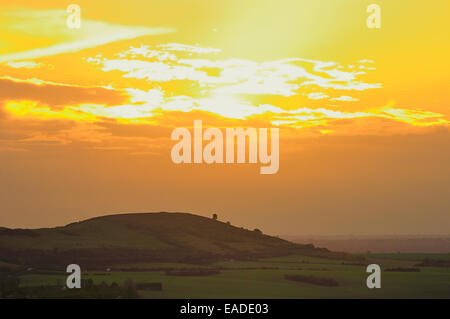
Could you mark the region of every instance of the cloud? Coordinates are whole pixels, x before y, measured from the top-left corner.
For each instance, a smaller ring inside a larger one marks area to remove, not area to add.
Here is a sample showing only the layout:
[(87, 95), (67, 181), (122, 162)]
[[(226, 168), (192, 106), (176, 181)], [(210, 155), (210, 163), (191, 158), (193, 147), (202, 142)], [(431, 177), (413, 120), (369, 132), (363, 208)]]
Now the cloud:
[(199, 45), (195, 46), (188, 45), (175, 43), (168, 43), (170, 44), (159, 45), (158, 48), (161, 48), (165, 50), (172, 51), (184, 51), (192, 53), (202, 54), (206, 54), (215, 53), (221, 52), (221, 50), (216, 48), (208, 48), (200, 47)]
[(328, 97), (329, 96), (319, 92), (316, 92), (314, 93), (307, 94), (307, 97), (310, 99), (323, 99)]
[[(120, 58), (97, 57), (87, 59), (88, 62), (99, 66), (104, 72), (119, 71), (123, 73), (123, 77), (143, 80), (155, 86), (159, 83), (179, 81), (189, 81), (200, 88), (200, 93), (193, 95), (192, 90), (186, 94), (176, 95), (173, 91), (174, 84), (169, 92), (157, 87), (146, 92), (138, 90), (128, 91), (133, 103), (105, 108), (101, 106), (86, 105), (81, 108), (86, 112), (105, 117), (133, 119), (145, 122), (164, 112), (186, 112), (200, 111), (215, 114), (228, 119), (247, 120), (254, 118), (262, 119), (274, 125), (285, 125), (299, 128), (316, 127), (322, 131), (327, 131), (326, 125), (337, 120), (352, 120), (357, 121), (367, 118), (381, 118), (417, 126), (434, 125), (443, 125), (447, 123), (442, 114), (430, 113), (423, 114), (419, 111), (400, 109), (396, 111), (388, 107), (347, 112), (328, 109), (324, 107), (308, 107), (290, 104), (289, 108), (273, 99), (271, 103), (258, 103), (257, 97), (253, 100), (247, 96), (264, 96), (271, 95), (283, 97), (305, 96), (311, 100), (322, 100), (350, 102), (359, 100), (348, 95), (339, 95), (329, 98), (337, 91), (361, 91), (383, 87), (378, 83), (366, 83), (357, 78), (366, 73), (362, 71), (344, 71), (341, 65), (334, 62), (294, 58), (262, 62), (240, 59), (217, 60), (209, 55), (220, 51), (209, 48), (194, 47), (174, 43), (167, 45), (133, 47), (118, 54)], [(190, 52), (189, 57), (179, 57), (178, 51)], [(327, 93), (316, 92), (316, 87), (325, 88)], [(371, 61), (360, 61), (360, 63), (371, 63)]]
[[(442, 114), (389, 106), (370, 109), (360, 107), (356, 109), (352, 106), (351, 110), (335, 110), (327, 105), (328, 101), (359, 101), (349, 95), (341, 95), (343, 91), (363, 91), (376, 88), (381, 88), (381, 84), (364, 82), (359, 78), (364, 72), (355, 68), (351, 72), (334, 62), (294, 58), (261, 62), (243, 59), (217, 59), (220, 49), (171, 43), (163, 45), (132, 47), (108, 57), (100, 54), (83, 60), (100, 72), (120, 71), (123, 78), (142, 80), (142, 84), (118, 90), (111, 87), (88, 87), (54, 83), (32, 79), (24, 81), (5, 77), (0, 79), (0, 98), (4, 103), (7, 116), (32, 120), (68, 120), (80, 123), (117, 123), (131, 125), (170, 125), (193, 114), (219, 119), (226, 122), (256, 121), (261, 125), (273, 125), (296, 129), (302, 128), (304, 132), (318, 134), (337, 133), (350, 127), (344, 123), (356, 123), (354, 127), (371, 119), (381, 120), (387, 129), (412, 126), (419, 127), (450, 124)], [(78, 131), (72, 137), (88, 140), (88, 131), (93, 134), (91, 139), (105, 140), (108, 135), (96, 133), (98, 129)], [(46, 140), (42, 131), (33, 141)], [(54, 139), (50, 137), (49, 142), (54, 143)], [(106, 145), (114, 149), (116, 145)]]
[(340, 96), (340, 97), (328, 99), (331, 101), (344, 101), (348, 102), (355, 101), (359, 101), (359, 99), (348, 96)]
[(43, 64), (41, 63), (37, 63), (33, 61), (20, 61), (16, 62), (9, 62), (5, 64), (8, 66), (14, 68), (26, 68), (30, 69), (41, 68)]
[(72, 105), (77, 105), (83, 103), (93, 103), (109, 105), (114, 105), (126, 102), (128, 98), (127, 92), (101, 87), (86, 87), (53, 83), (43, 81), (29, 80), (21, 80), (5, 77), (0, 77), (0, 101), (16, 100), (24, 100), (35, 101), (48, 106), (53, 109), (62, 109), (63, 106)]
[(174, 29), (158, 27), (154, 28), (134, 26), (125, 26), (98, 21), (83, 18), (81, 29), (71, 29), (67, 27), (66, 22), (68, 15), (66, 11), (62, 10), (13, 9), (0, 12), (0, 27), (3, 31), (7, 31), (22, 37), (24, 36), (48, 39), (53, 44), (26, 50), (22, 50), (11, 53), (0, 54), (0, 63), (29, 59), (33, 59), (48, 56), (79, 51), (84, 49), (91, 48), (117, 41), (136, 38), (141, 36), (156, 35), (175, 31)]
[(287, 97), (300, 94), (300, 90), (306, 90), (310, 87), (318, 86), (323, 88), (339, 90), (354, 90), (363, 91), (369, 89), (380, 88), (381, 84), (363, 82), (357, 79), (358, 75), (365, 73), (361, 71), (346, 72), (338, 69), (339, 65), (333, 62), (326, 62), (296, 58), (262, 62), (240, 59), (234, 59), (220, 60), (202, 57), (180, 57), (172, 51), (187, 51), (191, 54), (202, 55), (216, 53), (221, 50), (210, 48), (204, 48), (172, 43), (153, 47), (143, 46), (123, 51), (118, 54), (119, 58), (96, 57), (87, 59), (88, 62), (99, 65), (104, 72), (119, 71), (124, 73), (122, 77), (140, 79), (150, 82), (164, 82), (180, 80), (186, 80), (194, 82), (204, 89), (206, 94), (231, 95), (247, 94), (252, 95), (277, 95)]
[(414, 125), (418, 126), (422, 126), (441, 125), (450, 124), (450, 122), (443, 118), (445, 116), (442, 114), (428, 111), (414, 110), (398, 108), (394, 108), (389, 105), (388, 106), (377, 109), (376, 112), (378, 116), (388, 118), (395, 119)]

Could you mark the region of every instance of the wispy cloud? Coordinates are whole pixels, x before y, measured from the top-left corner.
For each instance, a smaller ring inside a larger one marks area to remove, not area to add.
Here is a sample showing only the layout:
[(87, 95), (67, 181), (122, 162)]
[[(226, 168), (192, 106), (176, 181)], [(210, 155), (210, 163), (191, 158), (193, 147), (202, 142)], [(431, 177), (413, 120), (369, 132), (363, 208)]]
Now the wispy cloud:
[(341, 96), (339, 97), (331, 98), (330, 101), (344, 101), (346, 102), (359, 101), (359, 99), (348, 96)]
[(9, 62), (5, 64), (8, 66), (14, 68), (24, 68), (31, 69), (40, 68), (44, 65), (41, 63), (37, 63), (33, 61), (20, 61), (16, 62)]
[(323, 99), (328, 97), (329, 96), (319, 92), (314, 92), (316, 93), (312, 93), (306, 94), (309, 99), (317, 100), (318, 99)]
[(83, 19), (82, 27), (79, 29), (71, 29), (66, 26), (67, 13), (63, 10), (44, 10), (22, 9), (15, 9), (0, 12), (0, 28), (13, 34), (29, 36), (40, 38), (45, 38), (54, 44), (5, 54), (0, 54), (0, 63), (38, 58), (48, 56), (79, 51), (84, 49), (91, 48), (117, 41), (135, 38), (146, 35), (156, 35), (175, 31), (174, 29), (158, 27), (154, 28), (134, 26), (125, 26), (87, 19)]
[(64, 106), (77, 105), (83, 103), (100, 103), (103, 105), (115, 105), (119, 103), (123, 103), (128, 100), (128, 96), (125, 91), (118, 90), (102, 87), (87, 87), (54, 83), (50, 82), (33, 80), (20, 80), (8, 77), (0, 77), (0, 103), (4, 103), (10, 101), (34, 101), (46, 106), (53, 110), (63, 110)]

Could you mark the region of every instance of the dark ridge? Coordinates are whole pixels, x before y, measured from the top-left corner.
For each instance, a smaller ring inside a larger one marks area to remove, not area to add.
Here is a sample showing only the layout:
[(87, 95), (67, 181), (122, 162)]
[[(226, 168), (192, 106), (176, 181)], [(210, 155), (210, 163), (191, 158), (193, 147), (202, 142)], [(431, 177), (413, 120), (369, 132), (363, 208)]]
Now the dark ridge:
[(39, 234), (32, 230), (24, 229), (15, 229), (3, 228), (4, 227), (0, 228), (0, 236), (18, 236), (33, 237), (37, 237), (40, 235)]

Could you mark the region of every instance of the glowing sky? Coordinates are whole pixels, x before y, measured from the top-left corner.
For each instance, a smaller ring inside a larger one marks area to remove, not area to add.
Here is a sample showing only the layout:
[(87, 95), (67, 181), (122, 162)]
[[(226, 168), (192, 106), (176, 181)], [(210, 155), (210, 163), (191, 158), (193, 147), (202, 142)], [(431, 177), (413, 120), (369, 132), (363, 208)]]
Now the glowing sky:
[[(153, 190), (153, 198), (143, 199), (148, 190), (138, 171), (128, 172), (125, 166), (139, 158), (157, 171), (166, 172), (174, 169), (169, 161), (170, 132), (174, 127), (192, 126), (194, 119), (203, 119), (205, 125), (224, 127), (280, 127), (281, 169), (296, 173), (278, 177), (277, 186), (284, 195), (264, 205), (255, 196), (235, 198), (235, 205), (222, 205), (225, 214), (244, 223), (253, 223), (261, 206), (265, 207), (266, 225), (271, 225), (276, 211), (284, 210), (289, 218), (309, 220), (311, 225), (301, 231), (322, 232), (321, 222), (338, 210), (355, 209), (343, 215), (344, 224), (326, 228), (325, 232), (351, 232), (358, 226), (364, 232), (372, 231), (362, 216), (359, 226), (351, 225), (352, 216), (370, 203), (375, 190), (368, 188), (358, 208), (351, 208), (350, 194), (356, 194), (350, 186), (348, 203), (338, 208), (334, 205), (302, 211), (287, 197), (295, 183), (289, 178), (307, 170), (316, 171), (317, 175), (305, 176), (304, 185), (316, 185), (323, 171), (316, 162), (300, 165), (296, 156), (326, 158), (330, 151), (359, 156), (368, 149), (377, 153), (373, 158), (396, 158), (393, 142), (403, 137), (408, 140), (399, 146), (412, 154), (425, 152), (424, 145), (434, 145), (438, 161), (410, 164), (402, 156), (403, 168), (395, 169), (397, 159), (379, 167), (379, 172), (395, 171), (389, 178), (397, 203), (388, 207), (399, 214), (393, 219), (402, 219), (414, 205), (414, 214), (424, 219), (428, 211), (396, 195), (394, 184), (408, 185), (412, 180), (401, 171), (410, 165), (435, 167), (420, 184), (425, 189), (440, 191), (448, 184), (448, 129), (450, 122), (449, 1), (378, 1), (382, 9), (382, 29), (368, 30), (366, 7), (372, 1), (265, 1), (211, 1), (189, 0), (149, 1), (75, 1), (81, 8), (81, 29), (67, 28), (67, 1), (48, 1), (0, 2), (0, 152), (3, 158), (3, 208), (0, 225), (46, 225), (112, 211), (189, 210), (205, 213), (217, 209), (191, 194), (177, 194), (179, 200), (160, 199), (167, 189)], [(72, 176), (85, 169), (95, 175), (104, 160), (119, 157), (99, 179), (99, 185), (90, 185), (88, 173), (84, 181), (86, 188), (68, 199), (53, 189), (64, 184), (63, 176), (37, 198), (26, 185), (41, 185), (42, 160), (51, 174)], [(135, 195), (123, 194), (124, 200), (113, 205), (106, 200), (112, 196), (108, 178), (125, 175)], [(96, 151), (97, 164), (76, 166), (70, 173), (64, 170), (65, 160), (54, 158), (63, 154), (80, 159)], [(222, 188), (229, 172), (220, 169), (217, 173), (216, 193), (229, 196)], [(421, 220), (404, 227), (396, 224), (389, 231), (421, 232)], [(441, 217), (450, 215), (448, 199), (439, 197), (435, 204)], [(348, 167), (342, 173), (342, 182), (360, 176), (357, 168)], [(424, 232), (441, 232), (450, 229), (431, 221)], [(255, 210), (244, 217), (235, 210), (247, 198), (246, 208)], [(103, 189), (102, 200), (89, 198), (90, 188)], [(295, 233), (296, 229), (281, 225), (272, 227), (274, 231)], [(190, 167), (178, 172), (184, 180), (193, 174)], [(383, 220), (380, 216), (375, 232), (383, 232)], [(331, 177), (323, 183), (337, 187), (337, 180)], [(250, 174), (246, 182), (247, 188), (257, 182)], [(204, 172), (199, 172), (197, 184), (204, 185)], [(157, 183), (168, 177), (153, 175), (152, 180)], [(337, 165), (347, 160), (335, 154)], [(360, 165), (370, 167), (370, 155)]]

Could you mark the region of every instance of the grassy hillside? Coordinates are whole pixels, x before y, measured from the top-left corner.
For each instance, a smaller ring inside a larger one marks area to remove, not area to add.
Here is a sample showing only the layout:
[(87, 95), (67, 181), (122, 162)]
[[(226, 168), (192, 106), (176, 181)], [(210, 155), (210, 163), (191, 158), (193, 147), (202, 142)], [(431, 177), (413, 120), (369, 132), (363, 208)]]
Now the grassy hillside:
[(0, 228), (0, 260), (8, 262), (49, 266), (78, 262), (95, 266), (122, 263), (151, 262), (181, 262), (204, 263), (228, 259), (246, 259), (287, 255), (293, 253), (302, 253), (306, 255), (328, 254), (327, 250), (315, 248), (311, 245), (295, 244), (278, 238), (265, 235), (258, 232), (235, 227), (222, 222), (195, 215), (183, 213), (149, 213), (145, 214), (124, 214), (99, 217), (61, 227), (44, 229), (27, 230)]

